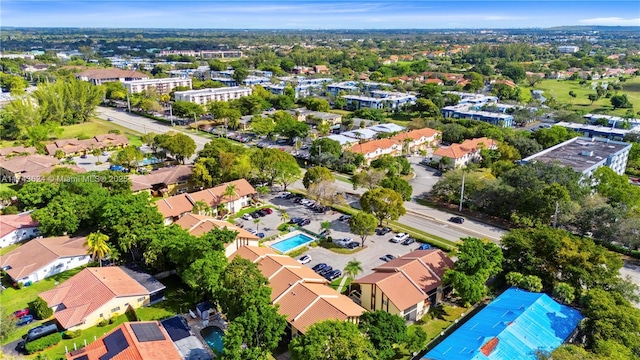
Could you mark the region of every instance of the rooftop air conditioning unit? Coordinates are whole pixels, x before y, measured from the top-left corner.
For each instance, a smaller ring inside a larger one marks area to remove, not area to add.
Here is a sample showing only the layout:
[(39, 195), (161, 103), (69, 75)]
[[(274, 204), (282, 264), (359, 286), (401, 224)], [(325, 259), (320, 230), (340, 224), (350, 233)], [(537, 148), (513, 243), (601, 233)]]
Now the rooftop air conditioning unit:
[(593, 151), (582, 151), (581, 154), (583, 156), (592, 157), (593, 155)]

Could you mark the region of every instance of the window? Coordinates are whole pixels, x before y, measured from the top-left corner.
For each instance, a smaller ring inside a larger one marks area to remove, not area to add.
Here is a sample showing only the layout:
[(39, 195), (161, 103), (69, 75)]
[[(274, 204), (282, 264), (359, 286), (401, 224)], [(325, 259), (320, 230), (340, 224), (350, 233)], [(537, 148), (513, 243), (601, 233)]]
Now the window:
[(145, 297), (141, 297), (136, 300), (139, 302), (141, 302), (145, 300)]
[(99, 313), (99, 317), (102, 318), (104, 317), (102, 312), (100, 315)]
[(387, 305), (388, 303), (386, 302), (388, 301), (383, 299), (382, 302), (383, 305)]
[(120, 310), (120, 307), (117, 307), (112, 309), (111, 310), (112, 313)]

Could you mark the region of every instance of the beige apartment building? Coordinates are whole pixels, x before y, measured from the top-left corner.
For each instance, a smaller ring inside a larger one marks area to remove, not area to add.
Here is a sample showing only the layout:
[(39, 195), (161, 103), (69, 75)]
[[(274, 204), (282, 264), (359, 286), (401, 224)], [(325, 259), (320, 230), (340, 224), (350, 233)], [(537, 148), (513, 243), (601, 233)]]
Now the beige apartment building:
[(153, 89), (159, 94), (167, 94), (177, 87), (185, 87), (192, 88), (192, 81), (190, 78), (180, 77), (174, 77), (170, 78), (152, 79), (127, 81), (123, 82), (123, 83), (128, 93), (138, 93)]
[(185, 101), (200, 104), (205, 104), (216, 101), (228, 101), (238, 99), (242, 97), (251, 95), (253, 89), (245, 87), (225, 87), (221, 88), (210, 88), (199, 90), (180, 91), (174, 93), (176, 101)]

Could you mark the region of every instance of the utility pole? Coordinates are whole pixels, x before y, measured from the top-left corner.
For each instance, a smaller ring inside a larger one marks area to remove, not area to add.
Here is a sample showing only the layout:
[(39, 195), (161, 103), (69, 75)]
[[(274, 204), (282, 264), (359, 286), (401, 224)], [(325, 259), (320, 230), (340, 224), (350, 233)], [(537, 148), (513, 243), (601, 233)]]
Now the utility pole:
[(131, 107), (129, 93), (128, 91), (126, 92), (127, 96), (127, 100), (128, 112), (131, 113)]
[(195, 126), (196, 134), (198, 133), (198, 120), (197, 120), (195, 112), (193, 113), (194, 115)]
[(463, 211), (462, 210), (463, 203), (464, 193), (465, 180), (466, 172), (463, 171), (462, 183), (461, 188), (461, 193), (459, 207), (459, 212)]
[(169, 108), (170, 112), (170, 118), (172, 128), (174, 126), (173, 119), (172, 109), (172, 105), (171, 103), (169, 104), (170, 110)]

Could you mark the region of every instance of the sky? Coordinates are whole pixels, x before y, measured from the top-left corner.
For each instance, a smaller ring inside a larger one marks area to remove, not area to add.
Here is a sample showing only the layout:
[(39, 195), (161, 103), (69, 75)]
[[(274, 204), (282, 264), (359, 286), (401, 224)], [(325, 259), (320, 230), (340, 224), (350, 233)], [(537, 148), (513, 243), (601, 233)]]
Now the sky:
[(33, 27), (167, 28), (242, 29), (431, 29), (454, 28), (538, 28), (567, 25), (607, 25), (640, 26), (640, 0), (575, 0), (571, 1), (539, 0), (460, 1), (454, 0), (429, 1), (403, 0), (365, 0), (355, 1), (333, 0), (291, 0), (269, 1), (243, 0), (96, 0), (70, 1), (35, 0), (2, 0), (0, 4), (0, 26)]

